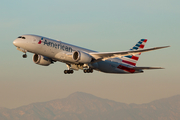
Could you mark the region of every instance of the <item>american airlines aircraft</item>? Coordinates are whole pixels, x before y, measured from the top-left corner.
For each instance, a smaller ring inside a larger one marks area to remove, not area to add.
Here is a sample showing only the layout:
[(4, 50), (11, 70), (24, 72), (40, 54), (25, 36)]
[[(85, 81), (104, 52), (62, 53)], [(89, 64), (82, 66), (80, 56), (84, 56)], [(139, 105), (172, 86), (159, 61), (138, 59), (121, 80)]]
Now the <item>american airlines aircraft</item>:
[(115, 73), (119, 74), (134, 73), (142, 73), (144, 69), (163, 69), (160, 67), (136, 67), (136, 64), (138, 60), (141, 53), (150, 51), (169, 47), (170, 46), (157, 47), (145, 49), (143, 49), (147, 40), (148, 39), (142, 39), (129, 50), (125, 51), (111, 52), (99, 52), (80, 47), (73, 45), (57, 40), (51, 39), (46, 37), (35, 35), (22, 35), (13, 41), (13, 44), (18, 48), (16, 49), (24, 53), (23, 58), (27, 57), (26, 53), (29, 52), (34, 53), (33, 58), (33, 62), (39, 65), (47, 66), (57, 61), (65, 63), (67, 66), (68, 70), (64, 70), (65, 75), (66, 74), (71, 74), (75, 71), (73, 70), (78, 70), (80, 69), (84, 71), (84, 73), (92, 73), (94, 69), (95, 70), (107, 73)]

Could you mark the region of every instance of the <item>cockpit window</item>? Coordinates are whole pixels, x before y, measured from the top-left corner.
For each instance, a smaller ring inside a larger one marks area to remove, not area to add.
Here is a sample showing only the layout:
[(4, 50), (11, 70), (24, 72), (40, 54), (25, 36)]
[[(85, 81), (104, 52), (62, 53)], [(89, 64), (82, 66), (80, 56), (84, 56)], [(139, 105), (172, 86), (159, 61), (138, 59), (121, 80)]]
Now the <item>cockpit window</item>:
[(25, 37), (19, 36), (18, 38), (27, 39)]

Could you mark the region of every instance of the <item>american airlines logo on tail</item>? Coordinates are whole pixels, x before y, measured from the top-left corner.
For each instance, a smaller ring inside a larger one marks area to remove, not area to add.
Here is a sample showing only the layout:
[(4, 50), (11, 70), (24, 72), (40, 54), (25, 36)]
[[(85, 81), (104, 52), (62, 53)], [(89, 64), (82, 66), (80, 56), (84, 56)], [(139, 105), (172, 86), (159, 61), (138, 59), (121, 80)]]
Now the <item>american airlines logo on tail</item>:
[[(136, 54), (125, 56), (121, 58), (123, 63), (130, 65), (135, 66), (137, 62), (138, 61), (141, 54), (142, 53), (137, 53), (139, 54)], [(147, 39), (141, 39), (138, 43), (133, 46), (130, 50), (139, 50), (144, 48), (145, 44), (147, 41)]]
[(137, 44), (130, 49), (130, 50), (134, 50), (143, 49), (145, 45), (145, 44), (147, 41), (147, 39), (141, 39)]
[[(139, 54), (127, 55), (129, 56), (124, 56), (120, 59), (122, 59), (122, 64), (123, 62), (124, 66), (123, 65), (119, 65), (117, 68), (121, 69), (128, 72), (133, 73), (135, 72), (135, 70), (125, 66), (132, 66), (132, 67), (136, 66), (137, 61), (138, 61), (141, 54), (142, 53), (137, 53)], [(130, 50), (139, 50), (144, 48), (145, 44), (147, 41), (147, 39), (141, 39), (138, 43), (133, 46)]]

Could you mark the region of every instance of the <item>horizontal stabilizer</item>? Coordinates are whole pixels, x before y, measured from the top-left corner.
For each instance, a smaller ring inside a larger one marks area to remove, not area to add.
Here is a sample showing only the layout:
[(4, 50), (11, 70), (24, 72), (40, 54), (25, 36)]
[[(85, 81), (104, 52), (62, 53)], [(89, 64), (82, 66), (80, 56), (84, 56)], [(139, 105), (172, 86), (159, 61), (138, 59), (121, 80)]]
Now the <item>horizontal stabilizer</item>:
[(165, 69), (161, 67), (133, 67), (130, 69), (139, 70), (143, 70), (148, 69), (146, 70), (151, 69)]

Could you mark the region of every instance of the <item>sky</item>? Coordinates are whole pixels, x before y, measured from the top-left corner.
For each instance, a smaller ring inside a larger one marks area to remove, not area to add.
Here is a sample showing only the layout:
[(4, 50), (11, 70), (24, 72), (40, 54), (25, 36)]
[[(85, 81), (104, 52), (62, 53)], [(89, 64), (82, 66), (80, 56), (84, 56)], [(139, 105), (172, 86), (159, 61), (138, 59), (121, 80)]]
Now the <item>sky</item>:
[[(180, 49), (180, 33), (179, 35), (180, 27), (180, 0), (174, 0), (119, 0), (50, 0), (18, 0), (14, 1), (10, 0), (0, 0), (1, 4), (0, 5), (0, 53), (1, 57), (0, 68), (0, 107), (15, 108), (35, 102), (42, 102), (64, 98), (77, 91), (89, 93), (99, 97), (129, 104), (132, 103), (141, 104), (150, 102), (157, 99), (164, 98), (180, 94), (180, 76), (179, 71), (180, 65), (179, 63), (180, 57), (179, 53)], [(18, 51), (12, 43), (18, 36), (25, 34), (33, 34), (40, 35), (83, 47), (101, 52), (107, 52), (128, 50), (141, 39), (145, 37), (148, 41), (145, 48), (170, 45), (171, 47), (165, 49), (143, 53), (138, 61), (137, 66), (158, 66), (166, 68), (162, 70), (148, 70), (141, 74), (130, 74), (126, 75), (120, 74), (107, 74), (95, 71), (93, 74), (84, 74), (83, 71), (77, 71), (72, 75), (64, 75), (63, 71), (67, 69), (65, 64), (58, 62), (47, 67), (41, 66), (33, 63), (32, 58), (33, 54), (28, 53), (28, 58), (24, 59), (22, 57), (22, 52)]]

